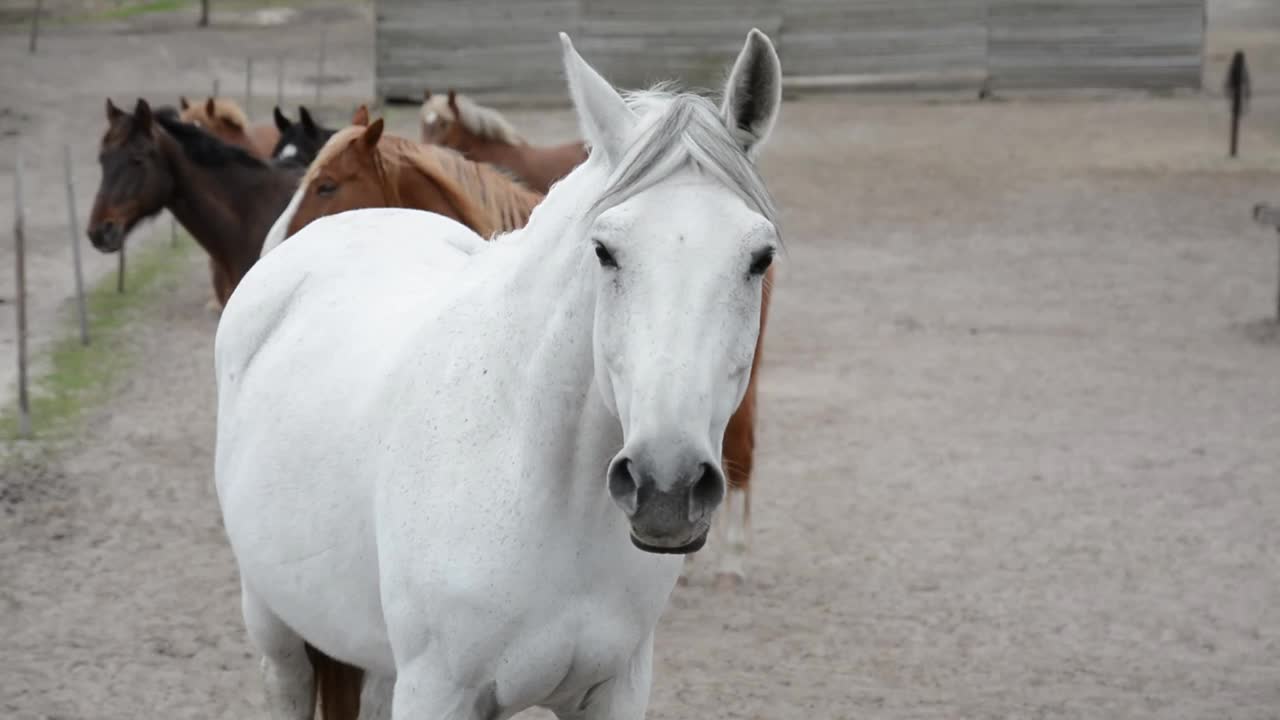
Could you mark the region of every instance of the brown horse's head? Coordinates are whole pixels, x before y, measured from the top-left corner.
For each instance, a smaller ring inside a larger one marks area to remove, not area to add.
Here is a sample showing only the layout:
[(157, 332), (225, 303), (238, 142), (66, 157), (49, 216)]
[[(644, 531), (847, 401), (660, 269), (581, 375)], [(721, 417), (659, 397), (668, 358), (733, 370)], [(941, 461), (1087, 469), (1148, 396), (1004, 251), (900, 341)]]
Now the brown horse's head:
[(481, 145), (495, 144), (512, 146), (521, 145), (525, 142), (506, 119), (495, 110), (478, 105), (450, 89), (446, 96), (432, 95), (429, 90), (424, 91), (424, 101), (420, 110), (421, 138), (424, 143), (443, 146), (466, 153)]
[(317, 218), (351, 209), (377, 207), (393, 207), (397, 204), (395, 190), (377, 148), (384, 125), (380, 118), (371, 124), (350, 126), (337, 131), (319, 152), (302, 181), (300, 191), (304, 194), (288, 226), (287, 235), (292, 235)]
[(157, 214), (163, 209), (173, 192), (174, 180), (160, 144), (160, 133), (150, 106), (139, 98), (132, 114), (120, 110), (108, 98), (106, 105), (108, 128), (101, 141), (98, 157), (102, 168), (102, 178), (88, 223), (87, 234), (95, 248), (108, 253), (120, 250), (129, 232), (141, 221)]

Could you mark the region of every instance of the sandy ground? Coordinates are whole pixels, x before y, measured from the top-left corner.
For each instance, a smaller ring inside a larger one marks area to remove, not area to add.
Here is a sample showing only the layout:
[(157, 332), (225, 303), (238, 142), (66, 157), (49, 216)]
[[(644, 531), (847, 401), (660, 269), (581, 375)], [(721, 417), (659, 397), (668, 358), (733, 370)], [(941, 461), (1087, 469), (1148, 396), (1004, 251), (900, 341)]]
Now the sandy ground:
[[(1227, 162), (1221, 101), (1212, 98), (967, 103), (827, 96), (788, 104), (762, 164), (783, 209), (788, 249), (769, 326), (749, 584), (737, 595), (715, 593), (705, 569), (675, 595), (660, 627), (651, 719), (988, 718), (1264, 719), (1280, 717), (1280, 412), (1279, 340), (1272, 324), (1277, 270), (1276, 236), (1252, 224), (1247, 209), (1256, 200), (1280, 201), (1280, 95), (1261, 93), (1245, 137), (1245, 158)], [(136, 322), (139, 365), (107, 406), (91, 413), (82, 437), (58, 459), (5, 470), (0, 487), (0, 716), (16, 719), (264, 717), (260, 680), (239, 619), (236, 581), (211, 488), (213, 319), (202, 308), (208, 289), (204, 261), (195, 255), (163, 300)], [(548, 139), (573, 127), (566, 114), (524, 112), (514, 117)], [(99, 109), (92, 87), (56, 107)], [(67, 47), (98, 47), (91, 38), (66, 37)]]

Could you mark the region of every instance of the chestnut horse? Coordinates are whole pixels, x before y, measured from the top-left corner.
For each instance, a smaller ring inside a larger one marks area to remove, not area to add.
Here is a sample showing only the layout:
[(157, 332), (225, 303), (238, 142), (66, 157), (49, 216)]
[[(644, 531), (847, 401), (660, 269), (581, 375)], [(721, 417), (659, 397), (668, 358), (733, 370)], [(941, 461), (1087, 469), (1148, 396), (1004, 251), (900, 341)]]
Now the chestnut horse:
[(262, 160), (269, 160), (281, 135), (274, 125), (262, 124), (251, 124), (243, 110), (231, 99), (209, 97), (204, 103), (189, 103), (185, 97), (180, 97), (181, 121), (197, 124), (224, 142), (242, 148)]
[(454, 219), (486, 238), (524, 225), (542, 195), (532, 192), (491, 166), (470, 162), (452, 150), (419, 143), (385, 132), (382, 118), (366, 126), (354, 125), (337, 131), (313, 161), (289, 205), (268, 234), (262, 250), (264, 254), (318, 218), (356, 208), (395, 207), (428, 210)]
[(449, 90), (446, 98), (426, 91), (420, 114), (422, 142), (453, 148), (472, 161), (489, 163), (507, 169), (532, 189), (545, 194), (553, 184), (586, 159), (587, 153), (584, 144), (579, 141), (553, 146), (534, 146), (526, 142), (502, 115), (493, 109), (478, 105), (468, 98)]
[[(484, 165), (470, 162), (447, 150), (383, 133), (381, 119), (362, 131), (358, 126), (340, 130), (318, 154), (285, 213), (277, 221), (264, 244), (264, 253), (317, 218), (361, 207), (401, 207), (428, 210), (459, 220), (485, 238), (522, 228), (534, 206), (543, 198)], [(760, 332), (745, 397), (726, 428), (723, 459), (730, 491), (726, 497), (722, 539), (726, 544), (721, 556), (715, 585), (726, 590), (738, 586), (744, 578), (744, 561), (750, 510), (750, 479), (753, 472), (758, 376), (773, 275), (771, 268), (764, 283)]]
[(99, 158), (103, 173), (86, 231), (94, 247), (105, 253), (120, 251), (129, 232), (141, 221), (167, 209), (211, 256), (215, 296), (222, 305), (257, 258), (267, 229), (287, 204), (302, 171), (274, 167), (190, 124), (163, 113), (153, 113), (146, 101), (139, 99), (132, 114), (120, 110), (108, 99), (106, 106), (108, 128), (100, 143)]

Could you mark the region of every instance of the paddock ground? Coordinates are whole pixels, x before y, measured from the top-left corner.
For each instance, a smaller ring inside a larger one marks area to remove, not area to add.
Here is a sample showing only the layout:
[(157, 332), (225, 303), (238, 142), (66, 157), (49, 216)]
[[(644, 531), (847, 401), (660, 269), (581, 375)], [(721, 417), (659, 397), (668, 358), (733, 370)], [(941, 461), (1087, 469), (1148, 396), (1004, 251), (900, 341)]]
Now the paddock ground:
[[(1280, 712), (1280, 350), (1274, 323), (1278, 239), (1248, 219), (1254, 201), (1280, 201), (1280, 81), (1260, 70), (1241, 160), (1226, 160), (1223, 102), (1214, 95), (1024, 100), (981, 104), (956, 98), (822, 96), (788, 102), (762, 165), (782, 208), (786, 244), (766, 346), (749, 579), (738, 595), (715, 592), (702, 555), (691, 586), (676, 591), (659, 631), (651, 718), (777, 720), (876, 718), (1272, 719)], [(207, 265), (195, 251), (132, 325), (137, 361), (68, 448), (3, 470), (0, 486), (0, 715), (17, 720), (265, 717), (260, 679), (240, 621), (235, 568), (224, 541), (211, 481), (214, 409)], [(66, 59), (4, 74), (1, 122), (31, 137), (76, 137), (82, 216), (97, 180), (92, 158), (105, 86), (119, 101), (200, 93), (208, 81), (194, 57), (252, 47), (280, 33), (247, 27), (208, 34), (163, 27), (152, 32), (122, 29), (110, 44), (90, 30), (62, 31), (46, 41)], [(34, 229), (42, 319), (65, 310), (61, 185), (56, 173), (38, 181)], [(512, 113), (540, 141), (572, 137), (573, 121), (564, 110)], [(329, 23), (357, 77), (362, 56), (359, 14)], [(1257, 21), (1210, 40), (1215, 64), (1235, 41), (1264, 43)], [(8, 34), (0, 45), (0, 63), (22, 60)], [(415, 132), (408, 113), (393, 112), (393, 130)], [(9, 358), (13, 332), (6, 312), (0, 349)], [(6, 164), (17, 138), (0, 138)], [(112, 261), (93, 257), (99, 277)]]

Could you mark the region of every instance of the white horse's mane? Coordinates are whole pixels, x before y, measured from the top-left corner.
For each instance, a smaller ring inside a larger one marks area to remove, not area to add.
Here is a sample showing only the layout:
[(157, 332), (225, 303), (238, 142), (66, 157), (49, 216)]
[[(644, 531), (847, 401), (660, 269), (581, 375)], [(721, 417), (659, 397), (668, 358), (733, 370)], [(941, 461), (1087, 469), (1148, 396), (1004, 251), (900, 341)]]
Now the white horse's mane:
[(742, 198), (747, 205), (777, 227), (777, 210), (771, 195), (756, 167), (745, 151), (746, 139), (738, 129), (729, 129), (716, 106), (709, 98), (690, 92), (677, 92), (670, 83), (661, 83), (649, 89), (623, 93), (626, 103), (640, 118), (643, 130), (614, 170), (601, 194), (590, 210), (594, 215), (619, 204), (684, 167), (692, 166), (701, 172), (714, 176)]
[(433, 95), (422, 104), (420, 112), (423, 122), (427, 121), (427, 113), (434, 113), (453, 122), (459, 122), (472, 133), (510, 145), (522, 145), (526, 142), (510, 122), (495, 109), (477, 104), (467, 96), (455, 93), (455, 103), (458, 110), (456, 114), (450, 106), (446, 95)]

